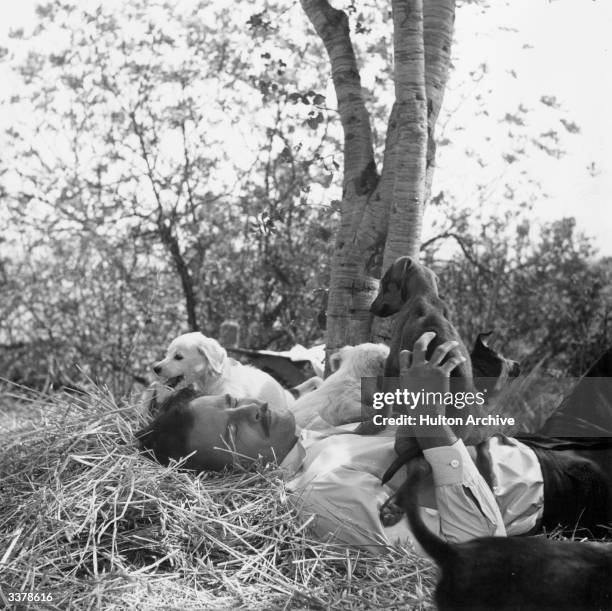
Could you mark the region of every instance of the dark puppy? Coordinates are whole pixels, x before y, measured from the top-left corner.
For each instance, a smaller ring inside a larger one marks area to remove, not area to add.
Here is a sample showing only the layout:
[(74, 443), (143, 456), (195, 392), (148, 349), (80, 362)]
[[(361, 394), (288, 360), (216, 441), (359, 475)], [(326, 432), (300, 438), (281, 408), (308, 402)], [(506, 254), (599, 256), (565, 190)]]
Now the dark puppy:
[(507, 358), (489, 346), (485, 341), (492, 333), (491, 331), (486, 333), (480, 333), (477, 338), (470, 356), (475, 384), (479, 390), (486, 390), (487, 392), (496, 391), (502, 388), (509, 379), (516, 377), (520, 374), (520, 367), (518, 362)]
[(550, 540), (544, 537), (487, 537), (460, 544), (449, 544), (428, 530), (421, 518), (417, 504), (416, 493), (419, 480), (429, 466), (424, 459), (415, 459), (409, 466), (409, 477), (397, 493), (397, 500), (406, 511), (412, 532), (424, 550), (439, 566), (441, 574), (434, 597), (438, 610), (501, 611), (592, 611), (612, 608), (612, 545), (607, 544)]
[[(430, 269), (409, 257), (400, 257), (394, 262), (381, 279), (379, 292), (370, 309), (373, 314), (382, 317), (398, 314), (395, 324), (384, 374), (385, 378), (383, 392), (392, 392), (396, 390), (396, 383), (388, 378), (398, 378), (400, 370), (399, 363), (399, 355), (401, 350), (412, 350), (417, 339), (425, 332), (435, 332), (436, 336), (429, 344), (426, 358), (430, 358), (435, 348), (445, 342), (453, 340), (459, 344), (450, 354), (464, 356), (466, 360), (453, 370), (451, 388), (453, 392), (473, 390), (472, 373), (469, 354), (457, 331), (448, 318), (448, 310), (438, 294), (436, 276)], [(370, 419), (361, 424), (356, 432), (363, 434), (374, 434), (379, 428)], [(455, 411), (455, 407), (449, 406), (446, 416), (467, 416), (467, 410)], [(387, 407), (381, 412), (381, 416), (388, 416), (391, 408)], [(415, 442), (412, 454), (418, 454), (419, 450)], [(462, 431), (455, 431), (462, 437)]]

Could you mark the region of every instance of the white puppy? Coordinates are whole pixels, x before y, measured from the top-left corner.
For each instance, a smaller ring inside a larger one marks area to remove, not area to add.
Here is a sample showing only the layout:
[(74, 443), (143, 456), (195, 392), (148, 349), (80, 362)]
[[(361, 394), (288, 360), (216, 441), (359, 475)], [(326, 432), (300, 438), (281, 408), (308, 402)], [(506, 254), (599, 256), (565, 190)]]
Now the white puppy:
[(299, 398), (292, 407), (298, 426), (305, 428), (323, 428), (329, 424), (336, 425), (360, 421), (362, 416), (361, 395), (361, 378), (383, 376), (385, 363), (390, 349), (384, 344), (365, 343), (355, 346), (345, 346), (330, 357), (330, 366), (333, 373), (315, 390)]
[(254, 398), (272, 405), (290, 407), (294, 402), (293, 396), (268, 374), (256, 368), (242, 364), (228, 357), (226, 351), (217, 341), (198, 332), (183, 334), (173, 340), (168, 347), (165, 358), (154, 365), (152, 370), (160, 377), (160, 382), (173, 389), (179, 384), (193, 384), (198, 391), (206, 395), (229, 394), (237, 398)]

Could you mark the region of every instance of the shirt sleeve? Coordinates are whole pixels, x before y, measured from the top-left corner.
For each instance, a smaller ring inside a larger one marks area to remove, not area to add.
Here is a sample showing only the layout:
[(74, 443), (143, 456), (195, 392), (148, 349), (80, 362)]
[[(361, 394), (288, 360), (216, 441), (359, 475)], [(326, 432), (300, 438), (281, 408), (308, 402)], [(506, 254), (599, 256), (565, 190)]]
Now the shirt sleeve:
[(308, 527), (318, 539), (325, 540), (330, 539), (334, 541), (363, 548), (378, 548), (389, 545), (394, 542), (406, 542), (410, 540), (410, 532), (405, 520), (401, 521), (399, 532), (395, 533), (397, 541), (390, 540), (379, 518), (379, 509), (391, 493), (388, 488), (382, 486), (379, 478), (370, 473), (353, 469), (348, 466), (343, 466), (311, 479), (306, 487), (293, 492), (293, 499), (297, 500), (299, 512), (308, 520)]
[(425, 457), (432, 469), (435, 499), (439, 516), (439, 534), (449, 542), (460, 542), (483, 536), (506, 536), (506, 531), (500, 510), (493, 493), (479, 472), (462, 441), (458, 440), (454, 445), (424, 450)]
[[(394, 544), (408, 547), (413, 540), (406, 518), (391, 527), (382, 527), (379, 516), (379, 509), (394, 491), (392, 487), (382, 486), (379, 477), (354, 465), (344, 464), (309, 478), (306, 486), (288, 486), (297, 501), (300, 513), (308, 520), (309, 529), (320, 539), (331, 539), (335, 541), (364, 548), (377, 548)], [(502, 518), (492, 493), (475, 466), (463, 443), (459, 440), (454, 446), (426, 450), (425, 455), (433, 470), (434, 492), (437, 509), (423, 509), (422, 516), (428, 528), (451, 542), (465, 541), (476, 537), (492, 535), (505, 535)], [(423, 554), (417, 545), (417, 552)]]

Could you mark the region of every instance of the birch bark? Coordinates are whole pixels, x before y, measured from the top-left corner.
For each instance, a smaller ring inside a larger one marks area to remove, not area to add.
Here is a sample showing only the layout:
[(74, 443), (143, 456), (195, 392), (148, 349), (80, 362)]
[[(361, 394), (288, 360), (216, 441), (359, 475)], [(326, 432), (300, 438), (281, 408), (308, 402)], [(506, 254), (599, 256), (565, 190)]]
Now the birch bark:
[(302, 6), (324, 45), (330, 59), (333, 80), (344, 136), (344, 169), (340, 227), (336, 240), (332, 265), (327, 314), (327, 334), (326, 343), (328, 353), (346, 344), (368, 341), (370, 336), (371, 317), (369, 307), (376, 288), (375, 280), (366, 276), (363, 263), (363, 255), (356, 239), (356, 231), (360, 220), (378, 183), (378, 175), (374, 159), (370, 121), (362, 93), (360, 77), (351, 41), (347, 15), (343, 12), (332, 8), (327, 0), (302, 0)]
[(451, 65), (451, 53), (455, 16), (455, 0), (427, 0), (424, 5), (425, 76), (427, 99), (428, 125), (427, 164), (425, 190), (425, 202), (429, 201), (435, 165), (436, 146), (435, 135), (435, 129), (442, 104)]
[(374, 157), (369, 114), (366, 109), (346, 14), (332, 7), (327, 0), (301, 0), (303, 9), (323, 42), (329, 57), (344, 135), (344, 168), (341, 223), (335, 246), (327, 313), (327, 345), (328, 353), (345, 344), (353, 344), (371, 340), (384, 341), (390, 336), (390, 326), (377, 324), (373, 330), (369, 307), (377, 288), (377, 278), (399, 255), (419, 256), (424, 205), (430, 193), (435, 157), (435, 126), (448, 76), (455, 9), (454, 0), (392, 0), (395, 92), (396, 99), (390, 114), (380, 178)]

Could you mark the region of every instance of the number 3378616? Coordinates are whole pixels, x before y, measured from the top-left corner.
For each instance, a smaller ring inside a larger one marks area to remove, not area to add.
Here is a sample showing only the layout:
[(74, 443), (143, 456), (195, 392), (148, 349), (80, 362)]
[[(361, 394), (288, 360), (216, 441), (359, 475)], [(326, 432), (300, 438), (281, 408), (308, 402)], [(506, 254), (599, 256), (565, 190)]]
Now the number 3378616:
[(8, 592), (8, 602), (51, 602), (53, 599), (51, 594), (47, 593), (23, 592)]

